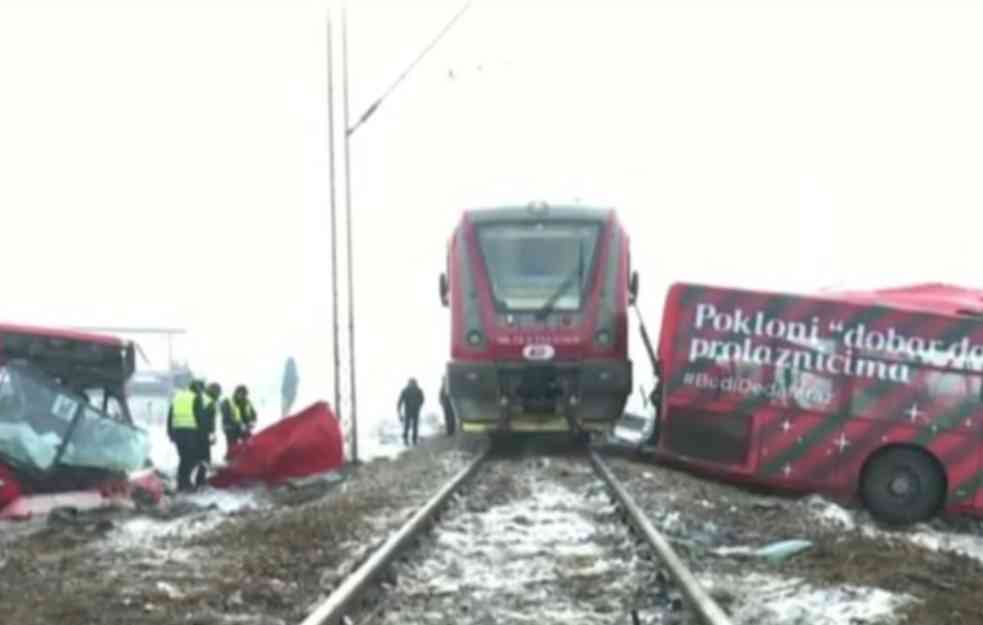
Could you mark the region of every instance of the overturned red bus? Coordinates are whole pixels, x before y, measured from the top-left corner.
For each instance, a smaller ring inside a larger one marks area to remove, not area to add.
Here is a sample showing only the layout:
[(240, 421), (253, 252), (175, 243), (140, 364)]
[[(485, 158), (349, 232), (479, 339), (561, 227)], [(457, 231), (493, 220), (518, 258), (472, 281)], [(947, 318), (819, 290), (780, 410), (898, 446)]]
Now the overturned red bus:
[(660, 457), (750, 482), (859, 499), (875, 517), (890, 525), (920, 522), (940, 512), (983, 513), (983, 292), (935, 283), (866, 292), (826, 293), (808, 296), (675, 283), (667, 294), (657, 358), (661, 373), (655, 453)]

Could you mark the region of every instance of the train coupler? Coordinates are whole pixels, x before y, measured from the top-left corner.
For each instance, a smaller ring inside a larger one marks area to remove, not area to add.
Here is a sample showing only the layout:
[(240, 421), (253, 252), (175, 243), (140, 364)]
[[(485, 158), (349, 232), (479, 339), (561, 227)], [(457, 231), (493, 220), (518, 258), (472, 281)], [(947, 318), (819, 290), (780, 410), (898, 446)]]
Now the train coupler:
[(509, 407), (509, 402), (507, 396), (501, 395), (499, 402), (499, 407), (500, 409), (496, 429), (500, 432), (507, 432), (511, 430), (511, 421)]

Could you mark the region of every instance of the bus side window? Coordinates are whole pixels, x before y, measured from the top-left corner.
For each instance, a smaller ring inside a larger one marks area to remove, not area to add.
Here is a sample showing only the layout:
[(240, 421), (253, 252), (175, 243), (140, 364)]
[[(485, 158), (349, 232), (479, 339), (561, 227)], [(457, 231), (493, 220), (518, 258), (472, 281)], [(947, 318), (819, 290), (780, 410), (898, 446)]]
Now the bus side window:
[(920, 393), (925, 401), (931, 405), (934, 412), (940, 412), (963, 411), (980, 402), (980, 396), (983, 391), (980, 377), (976, 375), (968, 375), (958, 372), (926, 371), (923, 378), (924, 382)]

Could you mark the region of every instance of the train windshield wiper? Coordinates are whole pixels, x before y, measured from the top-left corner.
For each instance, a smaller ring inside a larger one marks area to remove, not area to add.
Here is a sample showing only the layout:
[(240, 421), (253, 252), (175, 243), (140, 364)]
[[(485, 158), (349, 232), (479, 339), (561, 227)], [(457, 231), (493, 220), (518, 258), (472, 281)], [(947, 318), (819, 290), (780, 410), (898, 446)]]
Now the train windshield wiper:
[(543, 306), (536, 311), (535, 316), (536, 320), (545, 320), (547, 316), (552, 310), (559, 298), (575, 283), (582, 284), (584, 272), (584, 254), (583, 239), (579, 239), (578, 246), (578, 265), (576, 271), (567, 276), (552, 295), (546, 301)]

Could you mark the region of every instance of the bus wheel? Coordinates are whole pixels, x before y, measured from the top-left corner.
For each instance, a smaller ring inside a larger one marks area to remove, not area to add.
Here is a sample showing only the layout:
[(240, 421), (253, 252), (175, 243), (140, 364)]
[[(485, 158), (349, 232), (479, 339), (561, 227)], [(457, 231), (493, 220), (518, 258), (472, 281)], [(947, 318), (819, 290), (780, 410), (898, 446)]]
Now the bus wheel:
[(935, 515), (942, 505), (945, 494), (945, 478), (937, 463), (925, 452), (909, 448), (894, 448), (876, 454), (869, 462), (864, 471), (861, 485), (863, 501), (874, 517), (885, 524), (898, 526), (921, 522)]

